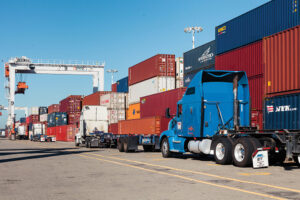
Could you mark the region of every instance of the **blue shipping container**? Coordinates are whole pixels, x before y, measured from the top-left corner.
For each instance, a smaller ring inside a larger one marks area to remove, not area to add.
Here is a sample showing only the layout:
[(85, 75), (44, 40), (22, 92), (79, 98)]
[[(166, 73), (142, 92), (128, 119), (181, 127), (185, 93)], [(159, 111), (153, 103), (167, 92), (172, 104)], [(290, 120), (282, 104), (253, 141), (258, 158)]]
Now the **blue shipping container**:
[(215, 36), (217, 45), (216, 50), (217, 55), (221, 54), (234, 49), (248, 44), (262, 39), (262, 38), (276, 33), (287, 29), (291, 28), (300, 24), (299, 4), (299, 0), (273, 0), (267, 3), (244, 14), (216, 27), (215, 32)]
[(214, 70), (215, 68), (214, 64), (213, 66), (210, 66), (198, 69), (191, 72), (187, 73), (184, 74), (184, 87), (188, 87), (188, 86), (196, 74), (201, 70)]
[(128, 92), (128, 77), (126, 77), (117, 81), (117, 92), (129, 93)]
[(296, 93), (298, 94), (293, 94), (278, 96), (270, 98), (265, 99), (265, 109), (264, 113), (265, 129), (295, 129), (299, 130), (300, 128), (300, 93)]
[(56, 112), (54, 113), (48, 114), (48, 118), (47, 123), (48, 123), (48, 127), (52, 127), (56, 126), (67, 125), (67, 113), (61, 112)]
[(196, 48), (191, 50), (184, 53), (184, 73), (190, 73), (190, 72), (198, 70), (198, 71), (208, 66), (214, 65), (215, 61), (215, 47), (216, 49), (215, 41), (210, 41), (212, 42), (207, 43)]
[(20, 123), (26, 123), (26, 118), (20, 118), (19, 122), (20, 120)]

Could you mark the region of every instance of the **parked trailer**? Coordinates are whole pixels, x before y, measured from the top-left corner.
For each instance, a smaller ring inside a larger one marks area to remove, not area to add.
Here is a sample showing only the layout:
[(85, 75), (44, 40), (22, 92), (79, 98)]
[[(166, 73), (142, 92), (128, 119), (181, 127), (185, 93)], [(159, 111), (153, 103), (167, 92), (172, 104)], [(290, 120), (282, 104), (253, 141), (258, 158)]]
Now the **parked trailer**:
[[(252, 163), (252, 157), (257, 158), (257, 151), (268, 152), (265, 163), (261, 166), (267, 166), (269, 158), (278, 161), (292, 162), (295, 161), (299, 164), (300, 160), (300, 130), (257, 130), (250, 127), (250, 115), (249, 90), (247, 77), (245, 72), (217, 71), (205, 70), (199, 72), (190, 83), (184, 96), (177, 104), (177, 111), (176, 115), (169, 123), (169, 129), (160, 135), (160, 145), (163, 157), (170, 157), (175, 154), (190, 152), (197, 154), (213, 155), (217, 164), (233, 164), (240, 167), (250, 166)], [(169, 109), (166, 109), (166, 117), (170, 118)], [(263, 156), (262, 152), (258, 155)]]

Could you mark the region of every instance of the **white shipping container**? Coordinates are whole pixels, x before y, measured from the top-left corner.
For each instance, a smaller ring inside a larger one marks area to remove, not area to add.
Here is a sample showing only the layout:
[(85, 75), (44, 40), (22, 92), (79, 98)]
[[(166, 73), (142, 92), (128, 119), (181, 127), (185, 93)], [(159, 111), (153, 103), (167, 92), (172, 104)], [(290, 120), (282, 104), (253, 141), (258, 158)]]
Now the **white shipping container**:
[(177, 78), (176, 81), (176, 88), (180, 88), (184, 87), (184, 85), (183, 78)]
[(18, 125), (18, 135), (23, 136), (27, 135), (26, 134), (26, 130), (24, 125), (20, 125), (19, 127)]
[(108, 132), (108, 122), (106, 121), (85, 121), (86, 133), (88, 135), (90, 134), (88, 133), (93, 133), (95, 130), (100, 131), (102, 131), (106, 133)]
[(39, 107), (31, 107), (29, 111), (29, 115), (39, 115)]
[(184, 61), (182, 57), (179, 57), (175, 59), (176, 67), (176, 79), (180, 78), (183, 79), (184, 75)]
[(125, 110), (108, 110), (108, 120), (109, 124), (118, 123), (118, 121), (123, 120), (125, 120)]
[(86, 121), (106, 121), (108, 120), (107, 115), (107, 108), (104, 106), (83, 106), (81, 116)]
[(47, 118), (48, 114), (43, 114), (39, 116), (39, 121), (42, 122), (46, 122), (47, 120)]
[(107, 95), (102, 95), (100, 98), (100, 104), (101, 106), (105, 106), (109, 109), (125, 109), (125, 103), (126, 105), (126, 109), (128, 106), (128, 97), (127, 93), (122, 93), (112, 92), (114, 93), (105, 94)]
[(171, 77), (161, 76), (160, 77), (156, 77), (137, 83), (133, 85), (129, 86), (129, 90), (128, 99), (129, 104), (139, 103), (140, 101), (140, 97), (146, 96), (166, 91), (170, 90), (175, 89), (175, 77)]
[(33, 135), (45, 134), (45, 125), (39, 123), (37, 124), (33, 124), (32, 131), (33, 131)]

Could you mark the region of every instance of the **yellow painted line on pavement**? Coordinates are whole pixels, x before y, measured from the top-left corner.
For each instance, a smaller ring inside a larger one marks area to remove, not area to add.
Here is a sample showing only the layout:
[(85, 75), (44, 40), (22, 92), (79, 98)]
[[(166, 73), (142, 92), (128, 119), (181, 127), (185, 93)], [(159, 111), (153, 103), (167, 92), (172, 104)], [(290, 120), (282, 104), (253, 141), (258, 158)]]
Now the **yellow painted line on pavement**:
[(141, 167), (128, 164), (115, 161), (103, 159), (100, 158), (83, 155), (77, 155), (79, 156), (97, 160), (115, 164), (118, 165), (129, 167), (141, 170), (158, 174), (165, 175), (182, 179), (189, 181), (195, 182), (217, 187), (230, 190), (236, 191), (240, 192), (254, 195), (267, 198), (281, 200), (285, 200), (285, 198), (282, 198), (266, 194), (255, 192), (250, 191), (234, 187), (217, 184), (209, 182), (191, 178), (180, 175), (172, 174), (170, 173), (153, 170)]
[(222, 166), (219, 164), (206, 164), (209, 166)]
[(167, 159), (163, 159), (161, 158), (159, 159), (152, 159), (152, 161), (162, 161)]
[(226, 177), (208, 173), (197, 171), (188, 170), (184, 169), (175, 168), (167, 166), (160, 165), (148, 163), (137, 161), (124, 159), (120, 158), (104, 156), (99, 154), (90, 153), (86, 153), (86, 154), (98, 156), (106, 158), (108, 158), (120, 160), (135, 163), (142, 164), (150, 166), (159, 167), (176, 171), (185, 172), (189, 173), (202, 175), (216, 178), (233, 181), (243, 183), (256, 185), (263, 186), (271, 188), (273, 188), (281, 190), (289, 191), (293, 192), (300, 193), (300, 190), (295, 189), (291, 188), (284, 187), (273, 185), (262, 183), (250, 181), (242, 180), (234, 178)]
[(257, 172), (255, 173), (238, 173), (239, 175), (248, 176), (260, 176), (265, 175), (263, 176), (267, 175), (271, 175), (271, 173), (265, 172)]

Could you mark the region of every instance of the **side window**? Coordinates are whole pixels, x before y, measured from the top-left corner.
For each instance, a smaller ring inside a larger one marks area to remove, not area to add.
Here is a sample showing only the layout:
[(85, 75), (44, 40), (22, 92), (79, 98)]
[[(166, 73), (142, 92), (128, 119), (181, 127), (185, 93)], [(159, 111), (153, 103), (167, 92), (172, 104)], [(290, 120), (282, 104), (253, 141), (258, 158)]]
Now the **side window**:
[(191, 95), (195, 94), (195, 87), (190, 87), (192, 88), (188, 88), (186, 92), (186, 95)]
[(177, 111), (178, 109), (177, 115), (179, 118), (182, 114), (182, 104), (179, 104), (178, 107)]

